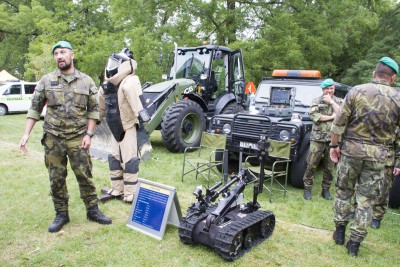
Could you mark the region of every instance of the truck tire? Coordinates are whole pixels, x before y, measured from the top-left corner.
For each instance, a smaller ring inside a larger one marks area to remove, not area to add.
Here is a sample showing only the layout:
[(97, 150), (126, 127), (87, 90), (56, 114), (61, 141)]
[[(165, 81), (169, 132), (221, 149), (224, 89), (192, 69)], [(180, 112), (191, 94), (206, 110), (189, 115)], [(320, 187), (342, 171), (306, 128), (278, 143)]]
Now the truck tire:
[(0, 116), (6, 115), (8, 112), (7, 106), (6, 106), (2, 104), (0, 104)]
[(307, 167), (307, 162), (306, 160), (309, 149), (309, 147), (304, 150), (299, 159), (297, 162), (293, 162), (291, 163), (290, 174), (290, 182), (293, 187), (303, 189), (304, 187), (303, 177)]
[(221, 114), (234, 114), (245, 111), (244, 110), (244, 108), (240, 105), (235, 102), (231, 102), (233, 103), (228, 103), (223, 109), (221, 112)]
[(185, 148), (199, 146), (201, 139), (202, 132), (205, 130), (206, 122), (205, 116), (200, 105), (193, 101), (189, 100), (182, 100), (169, 106), (165, 112), (161, 124), (162, 142), (169, 151), (174, 152), (183, 152)]
[[(228, 174), (234, 172), (238, 173), (238, 168), (239, 164), (238, 160), (232, 158), (232, 156), (229, 152), (228, 154)], [(216, 152), (215, 155), (215, 160), (217, 161), (221, 161), (223, 157), (223, 152)], [(218, 165), (217, 167), (218, 171), (222, 173), (223, 170), (221, 165)]]
[(400, 176), (395, 176), (392, 187), (391, 188), (389, 194), (389, 207), (392, 208), (396, 208), (394, 209), (400, 208)]

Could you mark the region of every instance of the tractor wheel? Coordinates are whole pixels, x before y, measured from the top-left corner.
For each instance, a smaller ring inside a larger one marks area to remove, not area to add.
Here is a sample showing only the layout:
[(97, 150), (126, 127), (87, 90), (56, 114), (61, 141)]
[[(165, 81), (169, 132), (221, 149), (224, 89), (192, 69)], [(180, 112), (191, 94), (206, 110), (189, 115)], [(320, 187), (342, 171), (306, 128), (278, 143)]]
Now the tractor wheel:
[(244, 108), (240, 105), (235, 102), (233, 102), (226, 105), (221, 112), (221, 114), (234, 114), (245, 111), (244, 110)]
[(395, 176), (392, 187), (391, 188), (389, 194), (389, 207), (397, 209), (398, 208), (400, 208), (400, 176)]
[(193, 101), (189, 100), (182, 100), (169, 106), (166, 110), (162, 120), (161, 126), (162, 142), (169, 151), (174, 152), (183, 152), (188, 147), (199, 146), (201, 139), (202, 132), (205, 130), (206, 122), (205, 116), (200, 105)]
[(297, 162), (292, 162), (291, 165), (290, 179), (292, 187), (303, 189), (304, 187), (303, 177), (307, 167), (307, 163), (306, 159), (308, 154), (309, 148), (309, 146), (302, 154)]

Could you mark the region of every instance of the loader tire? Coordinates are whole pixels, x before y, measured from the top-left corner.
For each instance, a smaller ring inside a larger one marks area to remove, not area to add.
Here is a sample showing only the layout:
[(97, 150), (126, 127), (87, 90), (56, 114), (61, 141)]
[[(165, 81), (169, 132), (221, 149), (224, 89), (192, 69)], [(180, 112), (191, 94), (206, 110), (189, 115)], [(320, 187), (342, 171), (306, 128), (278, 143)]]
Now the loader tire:
[(236, 114), (244, 111), (244, 108), (240, 105), (235, 102), (233, 102), (226, 105), (221, 112), (221, 114)]
[(183, 152), (188, 147), (194, 147), (199, 146), (201, 139), (202, 132), (205, 130), (206, 124), (205, 116), (200, 105), (193, 101), (189, 100), (182, 100), (169, 106), (164, 115), (162, 121), (161, 126), (162, 142), (167, 149), (172, 152)]

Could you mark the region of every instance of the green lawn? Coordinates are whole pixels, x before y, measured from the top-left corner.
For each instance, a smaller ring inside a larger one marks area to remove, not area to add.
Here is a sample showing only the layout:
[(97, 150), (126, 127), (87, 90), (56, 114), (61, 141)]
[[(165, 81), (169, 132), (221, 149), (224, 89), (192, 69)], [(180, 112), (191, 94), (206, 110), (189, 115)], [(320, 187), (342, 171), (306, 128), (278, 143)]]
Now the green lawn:
[[(113, 219), (113, 225), (104, 226), (88, 221), (73, 173), (70, 170), (67, 182), (70, 196), (70, 221), (60, 233), (51, 234), (46, 230), (54, 218), (54, 211), (49, 191), (49, 184), (43, 160), (43, 150), (40, 144), (42, 132), (42, 121), (38, 122), (28, 143), (29, 155), (19, 153), (18, 146), (25, 124), (25, 114), (0, 116), (0, 266), (192, 266), (394, 266), (400, 262), (400, 223), (399, 210), (389, 210), (379, 230), (371, 229), (361, 248), (358, 258), (349, 257), (344, 246), (335, 245), (331, 237), (334, 229), (332, 201), (327, 201), (320, 197), (321, 178), (319, 174), (315, 182), (312, 201), (303, 201), (302, 190), (290, 188), (286, 198), (280, 193), (273, 196), (273, 203), (269, 203), (267, 194), (263, 193), (259, 198), (262, 208), (273, 212), (277, 220), (275, 231), (271, 237), (234, 262), (226, 262), (210, 249), (199, 245), (185, 245), (179, 241), (177, 228), (168, 225), (162, 242), (126, 227), (131, 206), (118, 201), (111, 201), (100, 205), (101, 210)], [(163, 147), (159, 131), (150, 136), (153, 147), (152, 158), (140, 165), (140, 177), (177, 188), (182, 214), (195, 199), (192, 194), (193, 188), (205, 181), (187, 178), (181, 183), (182, 154), (172, 154)], [(108, 163), (94, 159), (94, 174), (98, 192), (102, 187), (109, 186)], [(252, 200), (252, 189), (248, 188), (245, 192), (246, 201)]]

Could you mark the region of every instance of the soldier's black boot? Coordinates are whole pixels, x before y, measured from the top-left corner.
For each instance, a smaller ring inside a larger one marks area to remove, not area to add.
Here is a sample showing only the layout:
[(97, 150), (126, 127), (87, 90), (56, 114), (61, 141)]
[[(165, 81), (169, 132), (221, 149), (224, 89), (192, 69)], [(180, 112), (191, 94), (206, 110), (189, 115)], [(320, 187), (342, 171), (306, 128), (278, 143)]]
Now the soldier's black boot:
[(328, 200), (332, 200), (332, 198), (330, 194), (329, 189), (323, 189), (321, 195), (324, 199)]
[(343, 245), (345, 241), (345, 232), (346, 226), (342, 225), (338, 226), (336, 226), (336, 229), (333, 234), (333, 239), (334, 239), (336, 244), (341, 245)]
[(372, 219), (371, 224), (370, 223), (371, 228), (378, 229), (380, 228), (380, 220), (376, 219)]
[(101, 224), (111, 224), (112, 222), (112, 220), (104, 215), (98, 208), (98, 206), (97, 204), (87, 209), (87, 219)]
[(60, 231), (62, 227), (70, 221), (69, 217), (68, 212), (57, 212), (56, 215), (55, 219), (48, 229), (49, 232), (56, 232)]
[(309, 189), (305, 188), (304, 191), (304, 199), (307, 200), (311, 200), (312, 196), (311, 195), (311, 189)]
[(348, 252), (351, 256), (358, 257), (358, 253), (360, 244), (360, 242), (356, 242), (351, 240), (349, 240), (346, 245)]

